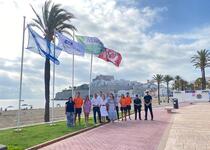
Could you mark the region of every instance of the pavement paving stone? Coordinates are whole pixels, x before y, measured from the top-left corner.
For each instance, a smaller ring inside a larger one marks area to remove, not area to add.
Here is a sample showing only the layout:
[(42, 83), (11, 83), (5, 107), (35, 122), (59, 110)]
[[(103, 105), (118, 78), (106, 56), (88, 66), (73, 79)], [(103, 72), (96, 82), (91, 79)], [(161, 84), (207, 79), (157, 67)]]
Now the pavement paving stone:
[[(131, 121), (123, 122), (121, 121), (113, 123), (108, 124), (97, 128), (66, 139), (43, 148), (43, 150), (81, 150), (154, 150), (158, 149), (158, 145), (160, 144), (160, 140), (165, 138), (162, 137), (167, 127), (170, 127), (168, 134), (166, 135), (165, 145), (163, 148), (165, 150), (210, 150), (210, 118), (209, 120), (210, 112), (210, 103), (195, 103), (195, 104), (182, 107), (171, 114), (167, 113), (163, 108), (158, 108), (154, 109), (155, 119), (154, 121), (149, 121), (140, 120), (135, 121), (133, 115)], [(171, 121), (171, 116), (174, 118)], [(142, 119), (144, 115), (142, 112)]]
[(196, 104), (181, 108), (181, 109), (177, 110), (177, 113), (173, 116), (174, 118), (172, 122), (172, 125), (168, 135), (168, 140), (166, 141), (165, 150), (170, 150), (171, 148), (177, 150), (210, 150), (210, 118), (209, 120), (210, 112), (210, 103), (196, 103)]
[[(163, 108), (154, 108), (154, 115), (155, 121), (134, 120), (134, 116), (132, 116), (132, 120), (126, 122), (118, 121), (114, 123), (110, 123), (106, 125), (97, 128), (77, 135), (63, 140), (45, 147), (41, 150), (156, 150), (167, 126), (168, 126), (170, 122), (171, 114), (167, 113)], [(144, 115), (142, 111), (142, 119)]]

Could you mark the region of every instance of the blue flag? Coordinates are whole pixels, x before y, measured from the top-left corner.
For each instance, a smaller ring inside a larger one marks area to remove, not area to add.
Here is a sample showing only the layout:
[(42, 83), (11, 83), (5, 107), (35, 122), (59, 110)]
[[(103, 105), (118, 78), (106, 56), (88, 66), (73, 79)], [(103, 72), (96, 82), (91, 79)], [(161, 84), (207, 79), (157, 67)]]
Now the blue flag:
[(68, 53), (68, 54), (72, 54), (74, 53), (75, 55), (84, 56), (85, 50), (85, 49), (84, 45), (81, 44), (70, 39), (64, 35), (58, 32), (55, 33), (58, 38), (59, 41), (58, 46), (62, 48), (63, 50), (64, 51)]
[[(62, 49), (57, 46), (54, 45), (54, 44), (48, 41), (42, 37), (37, 33), (29, 26), (28, 25), (29, 36), (28, 41), (28, 45), (26, 49), (27, 49), (42, 56), (47, 58), (53, 62), (54, 63), (58, 65), (60, 64), (58, 63), (60, 63), (58, 59), (57, 59)], [(55, 53), (54, 50), (54, 48), (55, 49)], [(55, 48), (53, 47), (55, 46)]]

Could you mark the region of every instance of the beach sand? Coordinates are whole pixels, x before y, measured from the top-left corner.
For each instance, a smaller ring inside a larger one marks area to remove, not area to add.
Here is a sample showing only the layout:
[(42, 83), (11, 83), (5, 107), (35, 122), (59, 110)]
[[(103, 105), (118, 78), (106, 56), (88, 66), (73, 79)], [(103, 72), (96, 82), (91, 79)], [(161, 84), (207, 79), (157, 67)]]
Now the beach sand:
[[(28, 125), (38, 123), (43, 123), (44, 121), (44, 109), (30, 109), (28, 110), (21, 110), (21, 118), (20, 125)], [(15, 127), (16, 127), (17, 123), (17, 110), (11, 110), (7, 111), (0, 111), (0, 129), (4, 128)], [(55, 107), (54, 110), (54, 121), (63, 120), (65, 120), (65, 108), (63, 107)], [(153, 106), (157, 106), (157, 99), (153, 99)], [(163, 103), (160, 105), (168, 105), (168, 103)], [(50, 109), (50, 117), (52, 111)], [(92, 116), (92, 111), (90, 115)], [(142, 109), (143, 111), (143, 108)], [(83, 113), (82, 114), (83, 116)]]
[[(27, 110), (21, 110), (21, 118), (20, 125), (25, 125), (39, 123), (44, 122), (44, 109), (31, 109)], [(17, 110), (9, 110), (11, 111), (6, 111), (0, 112), (0, 129), (3, 128), (15, 127), (17, 124)], [(65, 118), (65, 114), (64, 107), (58, 107), (54, 108), (54, 121), (59, 120), (64, 120)], [(51, 114), (51, 109), (50, 112)]]

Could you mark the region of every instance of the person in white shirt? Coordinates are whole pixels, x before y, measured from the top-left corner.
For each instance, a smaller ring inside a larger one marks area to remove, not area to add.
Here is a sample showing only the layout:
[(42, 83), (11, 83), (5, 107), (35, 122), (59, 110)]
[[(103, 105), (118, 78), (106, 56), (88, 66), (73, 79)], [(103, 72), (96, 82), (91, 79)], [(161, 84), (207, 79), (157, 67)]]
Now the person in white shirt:
[(91, 101), (91, 103), (93, 107), (93, 113), (94, 119), (94, 123), (97, 124), (96, 113), (98, 114), (98, 118), (100, 123), (101, 123), (101, 115), (100, 110), (101, 98), (96, 95), (98, 94), (95, 93)]
[(107, 107), (107, 100), (104, 94), (102, 94), (101, 101), (100, 111), (101, 115), (102, 122), (106, 122), (106, 117), (108, 116)]

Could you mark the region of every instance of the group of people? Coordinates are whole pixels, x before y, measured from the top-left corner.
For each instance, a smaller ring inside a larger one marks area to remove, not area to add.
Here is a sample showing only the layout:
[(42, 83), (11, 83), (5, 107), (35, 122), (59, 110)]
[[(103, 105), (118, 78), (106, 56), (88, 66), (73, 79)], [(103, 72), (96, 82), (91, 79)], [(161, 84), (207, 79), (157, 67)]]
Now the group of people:
[[(106, 94), (106, 95), (101, 91), (99, 94), (95, 93), (92, 98), (93, 99), (89, 99), (89, 96), (86, 96), (84, 100), (83, 99), (80, 95), (80, 92), (77, 92), (76, 97), (72, 98), (73, 97), (69, 97), (68, 101), (66, 103), (65, 107), (65, 111), (67, 119), (67, 125), (68, 127), (72, 127), (76, 125), (76, 121), (78, 117), (78, 122), (80, 126), (81, 122), (81, 117), (82, 111), (84, 112), (85, 122), (87, 127), (89, 118), (89, 116), (92, 109), (93, 111), (94, 124), (100, 123), (109, 122), (115, 122), (113, 121), (117, 119), (119, 120), (120, 119), (119, 112), (120, 109), (121, 113), (121, 117), (122, 121), (127, 121), (127, 116), (131, 121), (131, 109), (132, 99), (127, 91), (126, 96), (123, 93), (120, 98), (115, 97), (113, 93)], [(144, 98), (145, 120), (147, 120), (147, 115), (148, 109), (149, 109), (151, 116), (151, 120), (153, 120), (152, 103), (152, 98), (149, 94), (149, 91), (146, 91), (146, 96), (145, 94)], [(133, 101), (135, 116), (135, 120), (137, 120), (137, 114), (140, 121), (141, 119), (141, 115), (142, 101), (138, 95), (137, 94)]]

